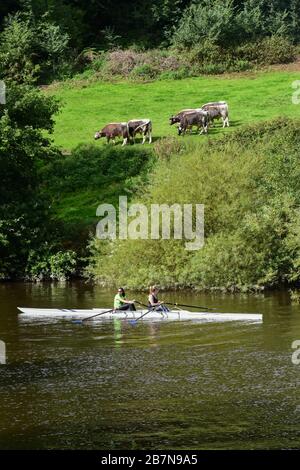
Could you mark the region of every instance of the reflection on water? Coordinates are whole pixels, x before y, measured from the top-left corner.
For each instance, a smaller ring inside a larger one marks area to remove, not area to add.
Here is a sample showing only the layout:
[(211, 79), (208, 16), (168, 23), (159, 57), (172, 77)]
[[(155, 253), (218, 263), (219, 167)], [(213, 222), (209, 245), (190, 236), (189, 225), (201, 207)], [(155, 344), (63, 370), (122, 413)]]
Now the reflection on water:
[[(264, 324), (250, 324), (242, 322), (203, 323), (191, 322), (138, 322), (135, 326), (126, 320), (100, 321), (94, 324), (77, 325), (67, 321), (53, 320), (18, 321), (16, 306), (83, 308), (110, 306), (114, 293), (84, 283), (76, 282), (71, 284), (0, 284), (0, 337), (7, 345), (7, 366), (0, 365), (0, 448), (19, 448), (164, 449), (225, 449), (298, 448), (300, 443), (300, 404), (299, 387), (300, 367), (291, 363), (291, 343), (300, 337), (300, 307), (290, 305), (288, 296), (283, 292), (253, 296), (239, 295), (193, 295), (187, 292), (163, 294), (169, 300), (217, 307), (220, 311), (264, 313)], [(143, 296), (135, 292), (135, 297), (143, 301)]]

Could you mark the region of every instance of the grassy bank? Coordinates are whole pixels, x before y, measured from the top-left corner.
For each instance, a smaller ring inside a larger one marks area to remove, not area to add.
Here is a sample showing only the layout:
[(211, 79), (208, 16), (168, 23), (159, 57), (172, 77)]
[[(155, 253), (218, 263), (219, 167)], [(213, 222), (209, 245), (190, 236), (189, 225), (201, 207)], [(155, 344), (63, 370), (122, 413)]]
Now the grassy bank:
[[(166, 80), (147, 83), (136, 83), (123, 81), (118, 83), (93, 83), (77, 82), (51, 87), (46, 91), (60, 98), (64, 106), (61, 112), (56, 118), (56, 124), (54, 134), (54, 142), (65, 150), (70, 150), (80, 143), (92, 143), (94, 132), (109, 122), (126, 120), (137, 117), (149, 117), (153, 120), (154, 137), (159, 138), (164, 136), (177, 134), (174, 127), (170, 127), (168, 121), (169, 116), (181, 109), (189, 107), (197, 107), (208, 101), (215, 100), (227, 100), (230, 107), (231, 128), (229, 132), (245, 124), (273, 118), (279, 116), (298, 117), (300, 108), (292, 104), (292, 81), (299, 79), (299, 73), (275, 71), (216, 77), (204, 77), (179, 80)], [(223, 130), (219, 128), (211, 130), (211, 136), (223, 134)], [(104, 141), (100, 141), (96, 145), (104, 145)], [(200, 138), (196, 135), (193, 139)]]

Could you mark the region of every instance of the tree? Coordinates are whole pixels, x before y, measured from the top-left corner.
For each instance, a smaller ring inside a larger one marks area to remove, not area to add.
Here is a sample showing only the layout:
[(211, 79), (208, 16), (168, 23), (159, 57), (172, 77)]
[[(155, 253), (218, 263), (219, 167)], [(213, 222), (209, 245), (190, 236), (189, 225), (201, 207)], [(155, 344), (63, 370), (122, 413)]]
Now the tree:
[(53, 127), (52, 115), (58, 111), (59, 107), (57, 101), (51, 97), (46, 97), (39, 91), (27, 85), (18, 85), (10, 83), (7, 88), (7, 101), (5, 105), (0, 105), (0, 278), (16, 277), (24, 275), (29, 255), (32, 249), (39, 249), (46, 240), (51, 238), (50, 223), (49, 201), (42, 195), (38, 174), (40, 165), (52, 159), (58, 152), (43, 134), (45, 130), (51, 131)]
[(197, 2), (193, 3), (185, 10), (177, 28), (174, 33), (173, 38), (173, 43), (180, 48), (189, 48), (207, 40), (213, 43), (225, 46), (234, 41), (235, 27), (234, 14), (235, 12), (232, 0), (206, 0), (202, 3)]
[(36, 18), (32, 10), (20, 11), (13, 15), (9, 15), (6, 19), (4, 28), (0, 36), (0, 77), (4, 79), (10, 79), (19, 83), (35, 83), (41, 76), (51, 78), (58, 72), (59, 66), (63, 64), (67, 54), (69, 39), (69, 35), (61, 30), (60, 26), (52, 23), (47, 13), (40, 18)]

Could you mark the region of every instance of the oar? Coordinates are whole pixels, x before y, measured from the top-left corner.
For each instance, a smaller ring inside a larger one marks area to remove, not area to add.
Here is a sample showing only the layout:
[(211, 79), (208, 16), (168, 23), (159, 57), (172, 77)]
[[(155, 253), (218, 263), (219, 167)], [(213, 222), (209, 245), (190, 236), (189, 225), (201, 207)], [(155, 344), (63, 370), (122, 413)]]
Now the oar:
[(135, 324), (142, 318), (152, 311), (155, 310), (156, 307), (153, 307), (147, 311), (141, 315), (141, 316), (136, 319), (128, 321), (130, 322), (128, 323)]
[(191, 308), (195, 308), (209, 310), (216, 310), (216, 308), (200, 306), (190, 305), (182, 304), (175, 302), (176, 303), (164, 302), (165, 304), (170, 305), (185, 307)]
[(135, 303), (136, 303), (147, 308), (149, 308), (149, 306), (141, 302), (136, 300)]
[(83, 319), (84, 320), (73, 320), (72, 323), (81, 324), (85, 321), (90, 320), (90, 319), (95, 317), (100, 316), (107, 313), (113, 312), (116, 309), (111, 309), (106, 311), (105, 311)]

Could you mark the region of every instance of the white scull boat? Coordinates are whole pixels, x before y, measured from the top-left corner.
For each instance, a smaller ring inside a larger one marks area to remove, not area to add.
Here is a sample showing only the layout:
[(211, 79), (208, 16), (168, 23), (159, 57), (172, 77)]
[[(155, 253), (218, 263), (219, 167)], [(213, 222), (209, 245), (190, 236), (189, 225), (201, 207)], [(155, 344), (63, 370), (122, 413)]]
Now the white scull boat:
[[(93, 321), (98, 321), (116, 319), (124, 319), (133, 320), (139, 318), (142, 314), (147, 312), (147, 310), (131, 311), (121, 311), (102, 313), (107, 311), (107, 309), (62, 309), (28, 308), (18, 307), (21, 313), (20, 316), (34, 318), (43, 318), (82, 319), (98, 314), (102, 314), (90, 319)], [(193, 312), (179, 309), (166, 312), (151, 311), (140, 320), (180, 320), (215, 321), (237, 321), (258, 322), (262, 322), (263, 318), (262, 314), (256, 313), (232, 313), (210, 312)]]

